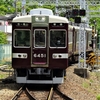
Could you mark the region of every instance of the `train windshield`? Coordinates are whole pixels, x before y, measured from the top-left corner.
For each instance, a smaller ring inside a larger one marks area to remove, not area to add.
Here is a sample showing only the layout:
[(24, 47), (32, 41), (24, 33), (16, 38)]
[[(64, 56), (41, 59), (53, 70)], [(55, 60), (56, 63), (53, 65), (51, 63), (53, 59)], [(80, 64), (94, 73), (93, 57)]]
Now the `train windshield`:
[(46, 46), (46, 30), (41, 29), (43, 30), (37, 30), (37, 28), (34, 32), (34, 38), (35, 36), (34, 43), (34, 47), (37, 48), (45, 48)]
[(15, 30), (15, 46), (22, 46), (29, 47), (30, 45), (30, 30)]
[(65, 47), (66, 45), (66, 31), (64, 30), (51, 30), (50, 33), (50, 47)]

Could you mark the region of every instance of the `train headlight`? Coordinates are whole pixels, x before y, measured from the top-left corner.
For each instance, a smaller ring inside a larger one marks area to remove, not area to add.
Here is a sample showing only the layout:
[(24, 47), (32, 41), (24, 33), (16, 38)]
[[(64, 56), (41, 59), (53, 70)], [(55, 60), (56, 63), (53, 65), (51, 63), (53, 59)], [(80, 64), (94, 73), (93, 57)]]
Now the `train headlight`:
[(35, 21), (39, 21), (39, 18), (37, 17), (35, 17)]
[(45, 22), (46, 18), (44, 16), (42, 17), (37, 17), (39, 16), (35, 17), (35, 21), (40, 22)]
[(42, 21), (45, 21), (45, 17), (42, 17)]

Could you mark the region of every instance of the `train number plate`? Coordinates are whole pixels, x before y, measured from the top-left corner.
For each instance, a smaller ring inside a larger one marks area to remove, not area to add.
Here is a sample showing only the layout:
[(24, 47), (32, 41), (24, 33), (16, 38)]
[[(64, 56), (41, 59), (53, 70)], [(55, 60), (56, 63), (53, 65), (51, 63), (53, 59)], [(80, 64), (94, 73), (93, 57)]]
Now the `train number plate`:
[(33, 56), (34, 58), (38, 58), (36, 57), (41, 58), (46, 58), (46, 54), (38, 54), (34, 53)]

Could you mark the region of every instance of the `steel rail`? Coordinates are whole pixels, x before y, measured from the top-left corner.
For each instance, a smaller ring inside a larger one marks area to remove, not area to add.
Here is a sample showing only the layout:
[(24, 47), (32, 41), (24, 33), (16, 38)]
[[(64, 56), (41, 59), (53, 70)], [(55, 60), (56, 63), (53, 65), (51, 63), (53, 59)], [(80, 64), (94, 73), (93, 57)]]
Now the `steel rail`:
[(47, 100), (52, 100), (53, 95), (54, 91), (53, 92), (53, 87), (51, 87), (49, 94), (47, 98)]
[(17, 100), (19, 96), (20, 96), (23, 91), (23, 87), (21, 87), (18, 91), (13, 97), (11, 100)]
[(64, 94), (57, 88), (53, 89), (53, 88), (52, 86), (48, 96), (47, 100), (52, 100), (54, 93), (55, 92), (61, 97), (65, 100), (73, 100), (73, 99)]
[(73, 100), (73, 99), (64, 94), (57, 88), (56, 87), (55, 92), (63, 98), (65, 99), (63, 100)]
[[(30, 100), (37, 100), (30, 93), (27, 87), (25, 88), (25, 86), (22, 86), (18, 91), (13, 97), (11, 100), (17, 100), (18, 98), (19, 97), (23, 91), (25, 91), (26, 94), (27, 96)], [(24, 90), (25, 89), (25, 90)]]
[(25, 92), (27, 96), (28, 96), (30, 100), (36, 100), (30, 93), (27, 87)]

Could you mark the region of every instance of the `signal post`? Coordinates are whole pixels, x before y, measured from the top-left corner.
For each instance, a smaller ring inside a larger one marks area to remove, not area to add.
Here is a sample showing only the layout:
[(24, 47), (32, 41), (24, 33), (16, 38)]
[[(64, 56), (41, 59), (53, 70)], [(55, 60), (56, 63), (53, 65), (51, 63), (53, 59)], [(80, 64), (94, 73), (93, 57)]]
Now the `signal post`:
[(74, 69), (74, 73), (75, 73), (83, 77), (88, 77), (88, 75), (86, 65), (86, 39), (85, 41), (86, 37), (85, 33), (86, 35), (85, 29), (85, 25), (86, 27), (85, 22), (81, 22), (81, 16), (85, 16), (86, 14), (86, 13), (85, 9), (73, 9), (72, 12), (72, 16), (75, 16), (74, 20), (75, 18), (74, 22), (75, 20), (75, 23), (79, 24), (80, 27), (79, 32), (79, 45), (78, 43), (79, 47), (79, 57), (78, 68), (76, 68)]

